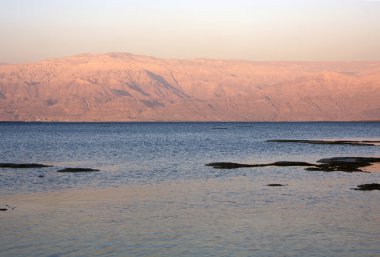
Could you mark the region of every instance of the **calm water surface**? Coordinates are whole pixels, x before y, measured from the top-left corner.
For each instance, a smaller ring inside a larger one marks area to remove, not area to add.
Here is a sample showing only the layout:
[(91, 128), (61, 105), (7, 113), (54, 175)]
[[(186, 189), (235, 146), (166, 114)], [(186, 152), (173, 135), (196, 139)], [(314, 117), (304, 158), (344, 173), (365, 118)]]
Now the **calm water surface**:
[[(231, 170), (216, 170), (203, 165), (216, 161), (228, 161), (250, 163), (262, 163), (285, 160), (293, 160), (314, 162), (322, 158), (338, 156), (380, 156), (380, 147), (331, 145), (284, 144), (264, 142), (270, 139), (355, 139), (380, 140), (380, 123), (77, 123), (0, 123), (0, 162), (34, 162), (55, 165), (51, 168), (37, 169), (0, 169), (0, 205), (8, 204), (15, 209), (0, 213), (0, 256), (380, 256), (380, 191), (362, 192), (349, 189), (361, 183), (380, 183), (380, 173), (307, 172), (301, 167), (273, 167)], [(62, 167), (82, 167), (99, 168), (101, 172), (82, 174), (64, 174), (55, 172)], [(266, 187), (270, 183), (282, 183), (288, 186), (280, 188)]]

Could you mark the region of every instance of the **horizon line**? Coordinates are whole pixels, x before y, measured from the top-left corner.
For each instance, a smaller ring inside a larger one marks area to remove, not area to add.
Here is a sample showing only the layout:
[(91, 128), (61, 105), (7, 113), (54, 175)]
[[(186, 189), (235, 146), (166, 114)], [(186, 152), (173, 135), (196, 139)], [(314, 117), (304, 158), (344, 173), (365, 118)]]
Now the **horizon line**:
[(146, 54), (135, 53), (118, 51), (112, 51), (108, 52), (86, 52), (68, 55), (63, 56), (51, 57), (44, 58), (37, 60), (33, 61), (19, 62), (0, 62), (0, 66), (5, 65), (24, 65), (45, 62), (62, 59), (72, 58), (89, 55), (93, 57), (105, 55), (118, 54), (128, 55), (138, 57), (143, 57), (160, 60), (167, 60), (190, 61), (200, 60), (213, 61), (239, 62), (262, 63), (323, 63), (379, 63), (380, 59), (378, 60), (323, 60), (254, 60), (234, 58), (224, 58), (202, 57), (185, 58), (171, 57), (160, 57), (152, 55)]

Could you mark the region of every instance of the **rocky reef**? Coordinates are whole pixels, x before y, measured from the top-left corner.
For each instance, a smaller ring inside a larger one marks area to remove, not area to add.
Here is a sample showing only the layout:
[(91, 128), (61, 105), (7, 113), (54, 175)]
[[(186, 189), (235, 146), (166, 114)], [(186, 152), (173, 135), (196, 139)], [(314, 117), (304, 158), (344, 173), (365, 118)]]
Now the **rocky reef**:
[(42, 164), (32, 163), (20, 163), (22, 164), (14, 163), (0, 163), (0, 168), (12, 168), (17, 169), (34, 168), (38, 168), (49, 167), (53, 167), (51, 166)]
[(92, 172), (101, 171), (97, 169), (85, 168), (66, 168), (64, 169), (58, 170), (57, 172), (66, 173), (70, 173), (87, 172)]
[(376, 183), (371, 183), (373, 184), (366, 184), (358, 185), (357, 188), (353, 188), (354, 190), (367, 191), (380, 190), (380, 184)]
[(216, 169), (230, 169), (245, 168), (266, 167), (271, 166), (288, 167), (297, 166), (302, 167), (306, 167), (305, 170), (312, 171), (319, 171), (330, 172), (334, 171), (353, 172), (366, 172), (361, 169), (362, 168), (372, 165), (373, 163), (380, 162), (380, 158), (370, 157), (334, 157), (330, 158), (326, 158), (318, 160), (316, 164), (306, 162), (290, 161), (282, 161), (265, 164), (244, 164), (229, 162), (214, 162), (205, 165), (212, 167)]
[(379, 144), (380, 144), (380, 141), (368, 141), (370, 140), (362, 141), (356, 141), (336, 140), (293, 140), (283, 139), (280, 139), (276, 140), (267, 140), (267, 142), (284, 143), (301, 143), (305, 144), (324, 145), (342, 145), (361, 146), (375, 146)]

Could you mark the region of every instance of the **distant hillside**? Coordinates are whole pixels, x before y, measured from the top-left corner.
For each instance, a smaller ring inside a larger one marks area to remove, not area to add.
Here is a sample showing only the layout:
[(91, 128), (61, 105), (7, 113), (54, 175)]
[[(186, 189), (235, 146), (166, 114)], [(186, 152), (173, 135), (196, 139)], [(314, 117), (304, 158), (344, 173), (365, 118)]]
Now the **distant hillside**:
[(15, 121), (311, 121), (380, 120), (380, 62), (348, 63), (256, 62), (213, 60), (203, 59), (184, 60), (164, 59), (120, 53), (110, 53), (99, 55), (82, 55), (60, 59), (53, 59), (31, 64), (9, 65), (0, 65), (0, 120)]

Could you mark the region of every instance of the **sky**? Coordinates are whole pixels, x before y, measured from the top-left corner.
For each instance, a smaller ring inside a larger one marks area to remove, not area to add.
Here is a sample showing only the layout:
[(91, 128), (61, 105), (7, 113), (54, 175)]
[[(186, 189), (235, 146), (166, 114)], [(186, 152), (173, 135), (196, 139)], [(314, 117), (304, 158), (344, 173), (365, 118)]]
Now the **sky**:
[(0, 0), (0, 63), (26, 63), (54, 57), (62, 57), (85, 53), (123, 52), (167, 58), (178, 58), (183, 59), (196, 58), (232, 59), (259, 61), (380, 61), (380, 1), (369, 0), (182, 0)]

